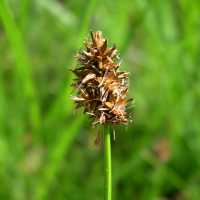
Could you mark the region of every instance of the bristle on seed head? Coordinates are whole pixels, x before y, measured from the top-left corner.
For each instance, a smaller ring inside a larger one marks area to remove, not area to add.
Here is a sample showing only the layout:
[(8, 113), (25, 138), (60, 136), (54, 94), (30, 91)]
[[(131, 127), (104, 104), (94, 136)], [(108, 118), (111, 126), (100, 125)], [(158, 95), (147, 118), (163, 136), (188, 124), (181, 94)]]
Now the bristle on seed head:
[(85, 49), (81, 51), (75, 56), (78, 61), (78, 67), (73, 70), (73, 71), (76, 76), (73, 86), (77, 91), (77, 96), (74, 96), (73, 99), (77, 105), (78, 108), (83, 107), (85, 113), (90, 113), (90, 117), (93, 118), (93, 124), (127, 124), (130, 117), (127, 111), (127, 105), (130, 101), (127, 99), (128, 89), (128, 72), (120, 72), (118, 69), (120, 65), (119, 58), (116, 47), (115, 46), (111, 47), (107, 47), (107, 40), (103, 37), (101, 31), (91, 32), (91, 40), (85, 42)]

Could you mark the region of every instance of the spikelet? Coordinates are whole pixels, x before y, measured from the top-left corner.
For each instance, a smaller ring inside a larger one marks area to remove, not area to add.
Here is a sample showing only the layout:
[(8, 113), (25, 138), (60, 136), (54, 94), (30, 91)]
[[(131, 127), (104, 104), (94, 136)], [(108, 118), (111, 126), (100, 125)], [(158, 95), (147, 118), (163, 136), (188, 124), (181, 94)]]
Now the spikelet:
[(120, 65), (116, 47), (115, 46), (111, 47), (111, 48), (107, 46), (107, 40), (103, 38), (102, 34), (99, 30), (98, 32), (91, 32), (91, 40), (85, 42), (85, 49), (80, 51), (76, 56), (77, 62), (78, 60), (78, 65), (76, 69), (72, 70), (76, 77), (74, 81), (73, 86), (77, 92), (77, 96), (72, 97), (76, 104), (77, 108), (82, 107), (84, 108), (84, 112), (88, 114), (92, 117), (94, 125), (99, 124), (127, 124), (129, 120), (129, 115), (127, 111), (127, 107), (131, 99), (127, 100), (128, 86), (128, 72), (120, 72), (118, 69)]

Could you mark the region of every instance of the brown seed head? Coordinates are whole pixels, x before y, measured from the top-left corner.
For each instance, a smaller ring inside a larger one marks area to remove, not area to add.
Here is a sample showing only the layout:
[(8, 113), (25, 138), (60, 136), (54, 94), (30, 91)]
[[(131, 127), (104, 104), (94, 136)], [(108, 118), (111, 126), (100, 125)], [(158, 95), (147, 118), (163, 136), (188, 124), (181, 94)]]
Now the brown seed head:
[(82, 107), (84, 108), (84, 112), (88, 113), (94, 120), (93, 124), (127, 124), (129, 119), (129, 115), (126, 111), (129, 100), (127, 100), (128, 86), (128, 73), (118, 71), (119, 65), (119, 57), (115, 46), (111, 47), (111, 48), (107, 46), (107, 40), (103, 38), (102, 34), (99, 30), (98, 32), (91, 32), (91, 40), (86, 42), (85, 43), (85, 49), (79, 52), (76, 56), (79, 64), (73, 71), (76, 76), (76, 78), (73, 85), (77, 91), (77, 95), (72, 98), (76, 102), (77, 108)]

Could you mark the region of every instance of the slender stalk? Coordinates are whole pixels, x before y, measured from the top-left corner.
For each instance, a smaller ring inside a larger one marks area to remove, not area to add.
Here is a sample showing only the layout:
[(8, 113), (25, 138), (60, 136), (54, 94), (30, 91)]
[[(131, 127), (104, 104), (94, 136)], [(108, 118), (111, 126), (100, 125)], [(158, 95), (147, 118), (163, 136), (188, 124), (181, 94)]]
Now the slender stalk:
[(104, 194), (104, 200), (111, 200), (112, 198), (112, 178), (111, 161), (111, 138), (110, 129), (109, 127), (105, 127), (104, 134), (104, 169), (104, 176), (105, 180), (104, 185), (105, 185)]

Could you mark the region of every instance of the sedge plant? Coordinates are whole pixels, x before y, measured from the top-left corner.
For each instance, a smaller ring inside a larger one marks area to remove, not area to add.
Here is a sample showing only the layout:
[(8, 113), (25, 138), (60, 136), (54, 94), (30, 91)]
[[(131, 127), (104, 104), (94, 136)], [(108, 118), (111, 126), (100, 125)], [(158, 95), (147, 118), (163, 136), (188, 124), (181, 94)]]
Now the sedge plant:
[(107, 41), (99, 30), (96, 32), (91, 32), (91, 39), (84, 43), (85, 49), (81, 50), (76, 56), (78, 63), (77, 67), (72, 70), (76, 77), (72, 86), (77, 90), (77, 95), (72, 97), (76, 104), (77, 109), (81, 107), (84, 109), (84, 113), (86, 113), (92, 118), (93, 122), (93, 126), (100, 125), (103, 127), (104, 149), (104, 162), (105, 168), (104, 172), (105, 180), (105, 192), (104, 200), (111, 200), (112, 196), (112, 184), (111, 161), (111, 131), (114, 125), (118, 125), (125, 124), (125, 125), (129, 122), (130, 116), (127, 109), (130, 104), (131, 99), (127, 99), (128, 89), (128, 73), (119, 71), (120, 63), (119, 55), (115, 46), (109, 47), (108, 48)]

